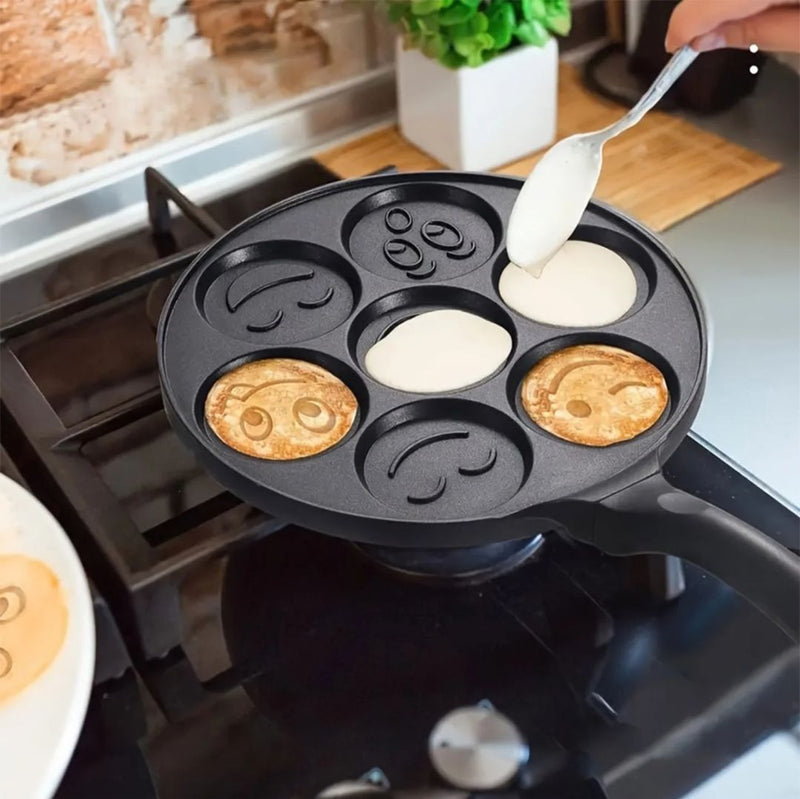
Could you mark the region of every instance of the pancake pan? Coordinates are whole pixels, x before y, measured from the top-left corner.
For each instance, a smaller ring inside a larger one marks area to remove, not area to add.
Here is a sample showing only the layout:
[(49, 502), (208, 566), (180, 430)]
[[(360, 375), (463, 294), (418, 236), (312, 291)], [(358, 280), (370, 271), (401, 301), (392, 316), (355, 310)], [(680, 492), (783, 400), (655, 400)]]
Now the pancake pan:
[[(697, 293), (682, 268), (654, 236), (613, 209), (591, 202), (573, 237), (602, 244), (623, 256), (634, 272), (638, 288), (634, 305), (623, 318), (602, 328), (562, 328), (531, 322), (504, 306), (496, 287), (505, 264), (504, 231), (522, 181), (500, 176), (434, 172), (381, 175), (324, 186), (264, 210), (212, 243), (178, 280), (163, 310), (158, 331), (159, 364), (166, 410), (178, 434), (215, 478), (244, 501), (301, 526), (366, 544), (432, 549), (477, 546), (558, 531), (616, 554), (659, 552), (685, 557), (730, 583), (796, 637), (800, 635), (800, 560), (769, 538), (718, 509), (667, 485), (659, 470), (695, 420), (704, 387), (707, 356), (706, 325)], [(228, 448), (204, 422), (204, 399), (217, 377), (244, 362), (271, 357), (299, 358), (323, 366), (346, 383), (358, 399), (359, 411), (350, 433), (335, 447), (307, 459), (277, 462), (252, 458)], [(527, 418), (519, 399), (521, 381), (532, 365), (551, 352), (579, 343), (606, 343), (631, 351), (659, 367), (666, 380), (671, 400), (660, 421), (635, 439), (603, 448), (580, 446), (549, 435)], [(364, 353), (394, 325), (423, 311), (439, 308), (468, 310), (504, 327), (512, 336), (513, 350), (506, 364), (480, 384), (439, 396), (403, 393), (375, 382), (364, 370)]]

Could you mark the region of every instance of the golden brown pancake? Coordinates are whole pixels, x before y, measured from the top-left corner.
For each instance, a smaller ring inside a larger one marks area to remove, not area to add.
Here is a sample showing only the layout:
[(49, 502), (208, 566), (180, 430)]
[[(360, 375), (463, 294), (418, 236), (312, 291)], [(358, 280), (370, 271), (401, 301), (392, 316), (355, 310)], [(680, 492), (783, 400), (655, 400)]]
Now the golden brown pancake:
[(0, 559), (0, 703), (21, 691), (38, 678), (56, 657), (65, 639), (68, 615), (59, 579), (43, 562), (21, 555), (2, 555)]
[(575, 443), (591, 446), (606, 446), (634, 438), (651, 427), (661, 416), (668, 402), (668, 390), (663, 376), (657, 368), (643, 358), (621, 349), (604, 345), (579, 345), (558, 351), (540, 361), (528, 373), (522, 382), (521, 397), (524, 410), (536, 424), (554, 435)]
[(225, 374), (214, 383), (206, 399), (205, 417), (210, 427), (221, 440), (234, 449), (257, 458), (273, 460), (291, 460), (310, 456), (325, 451), (343, 438), (352, 427), (358, 408), (357, 399), (344, 383), (325, 369), (305, 361), (279, 358), (250, 362)]

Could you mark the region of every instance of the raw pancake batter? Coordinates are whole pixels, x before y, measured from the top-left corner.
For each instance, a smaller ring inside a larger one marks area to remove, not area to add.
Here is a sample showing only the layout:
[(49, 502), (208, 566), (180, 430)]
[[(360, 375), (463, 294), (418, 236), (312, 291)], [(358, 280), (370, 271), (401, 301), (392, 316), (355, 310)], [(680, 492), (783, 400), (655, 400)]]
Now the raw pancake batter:
[(370, 348), (365, 357), (365, 369), (375, 380), (398, 390), (415, 393), (438, 393), (456, 390), (472, 385), (488, 377), (505, 363), (511, 351), (512, 341), (510, 334), (502, 327), (474, 314), (458, 310), (447, 309), (425, 312), (400, 324)]
[(506, 304), (523, 316), (537, 322), (567, 327), (595, 327), (610, 324), (624, 315), (633, 305), (636, 295), (636, 280), (630, 267), (622, 257), (605, 247), (586, 241), (571, 240), (566, 242), (547, 264), (538, 279), (514, 264), (509, 264), (502, 272), (499, 283), (499, 293)]

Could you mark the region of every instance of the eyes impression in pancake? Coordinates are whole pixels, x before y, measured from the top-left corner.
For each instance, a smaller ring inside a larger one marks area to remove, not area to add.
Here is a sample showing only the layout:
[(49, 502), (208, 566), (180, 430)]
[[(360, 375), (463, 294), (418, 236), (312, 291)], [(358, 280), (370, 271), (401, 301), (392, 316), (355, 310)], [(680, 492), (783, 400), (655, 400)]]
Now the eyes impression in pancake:
[(0, 703), (20, 692), (37, 679), (55, 659), (63, 644), (67, 629), (68, 613), (58, 578), (43, 562), (21, 555), (0, 556)]
[(379, 382), (402, 391), (417, 393), (436, 393), (456, 390), (476, 383), (487, 377), (503, 365), (511, 352), (512, 344), (511, 336), (504, 328), (477, 315), (454, 309), (428, 311), (401, 323), (370, 348), (365, 357), (365, 366), (368, 373)]
[(594, 327), (610, 324), (624, 315), (632, 306), (636, 297), (636, 280), (630, 267), (622, 257), (605, 247), (586, 241), (568, 240), (544, 267), (541, 275), (537, 278), (513, 264), (509, 264), (502, 272), (499, 283), (499, 293), (506, 304), (523, 316), (537, 322), (567, 327)]
[(579, 345), (559, 351), (545, 358), (533, 367), (523, 380), (521, 394), (524, 410), (535, 423), (557, 437), (579, 444), (601, 447), (632, 439), (648, 429), (660, 418), (668, 402), (667, 385), (661, 372), (649, 362), (627, 351), (604, 345)]
[(212, 430), (227, 445), (244, 454), (267, 460), (291, 460), (311, 456), (327, 450), (341, 440), (352, 427), (358, 408), (357, 400), (349, 388), (340, 380), (325, 369), (305, 361), (278, 358), (251, 362), (226, 373), (214, 383), (206, 399), (205, 417)]

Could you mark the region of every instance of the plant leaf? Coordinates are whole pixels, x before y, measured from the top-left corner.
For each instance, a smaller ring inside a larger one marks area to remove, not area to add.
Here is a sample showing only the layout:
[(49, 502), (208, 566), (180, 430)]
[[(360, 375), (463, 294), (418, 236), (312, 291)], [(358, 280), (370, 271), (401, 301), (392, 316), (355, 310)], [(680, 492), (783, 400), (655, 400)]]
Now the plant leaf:
[(466, 59), (462, 56), (452, 49), (449, 49), (439, 60), (442, 65), (451, 69), (457, 69), (466, 65)]
[(424, 54), (430, 58), (440, 60), (449, 49), (449, 45), (445, 39), (439, 34), (433, 34), (432, 36), (426, 37), (422, 45), (421, 49)]
[(476, 13), (475, 9), (465, 4), (463, 0), (459, 0), (448, 8), (443, 10), (439, 14), (439, 22), (441, 26), (450, 26), (462, 23), (467, 21)]
[(548, 29), (557, 34), (563, 36), (567, 35), (571, 29), (571, 14), (568, 6), (562, 11), (548, 13), (545, 19), (545, 23)]
[(420, 29), (424, 34), (428, 35), (437, 33), (439, 29), (439, 21), (438, 14), (434, 13), (423, 16), (418, 16), (417, 19)]
[(517, 43), (543, 46), (552, 34), (565, 35), (571, 28), (570, 0), (382, 0), (390, 20), (402, 28), (404, 47), (418, 47), (427, 57), (437, 60), (448, 68), (459, 68), (466, 65), (479, 66)]
[(488, 11), (489, 25), (488, 32), (492, 37), (494, 41), (494, 48), (498, 50), (502, 50), (508, 47), (512, 39), (516, 21), (513, 7), (508, 3), (501, 2), (496, 4)]
[(432, 14), (438, 11), (442, 8), (442, 0), (411, 0), (411, 11), (416, 17)]
[(453, 42), (453, 48), (457, 53), (465, 58), (473, 52), (474, 48), (471, 36), (464, 36), (466, 37), (456, 38)]
[(485, 13), (481, 12), (477, 12), (469, 21), (469, 24), (472, 34), (480, 34), (488, 32), (489, 20)]
[(466, 58), (469, 65), (474, 67), (477, 55), (487, 50), (491, 50), (494, 45), (494, 41), (488, 33), (476, 33), (476, 34), (459, 38), (454, 41), (453, 47), (458, 53)]
[(543, 21), (547, 15), (547, 8), (545, 4), (545, 0), (530, 0), (531, 6), (532, 19)]
[(542, 23), (537, 20), (524, 21), (517, 26), (514, 32), (516, 36), (521, 42), (538, 46), (542, 46), (548, 41), (550, 34)]
[(403, 17), (401, 21), (404, 29), (407, 35), (410, 35), (418, 32), (419, 28), (418, 22), (416, 17), (410, 16), (406, 16), (408, 17)]

